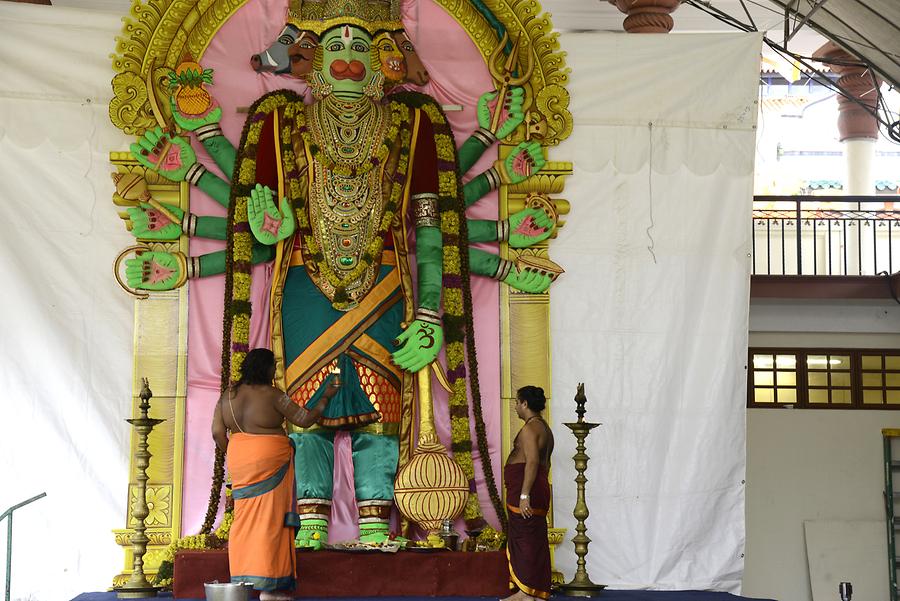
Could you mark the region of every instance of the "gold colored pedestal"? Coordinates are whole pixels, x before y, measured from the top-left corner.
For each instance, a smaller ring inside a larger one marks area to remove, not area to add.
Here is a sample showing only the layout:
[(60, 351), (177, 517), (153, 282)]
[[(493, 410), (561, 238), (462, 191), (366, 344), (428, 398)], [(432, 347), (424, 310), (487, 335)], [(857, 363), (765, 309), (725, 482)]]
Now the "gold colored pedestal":
[[(143, 568), (147, 579), (152, 582), (168, 545), (181, 536), (181, 522), (185, 417), (188, 314), (188, 283), (176, 290), (152, 293), (146, 300), (134, 300), (133, 374), (134, 372), (132, 415), (139, 414), (141, 383), (138, 374), (151, 380), (155, 389), (153, 415), (166, 420), (149, 434), (147, 442), (149, 451), (155, 459), (147, 469), (146, 500), (149, 512), (146, 521), (147, 552), (143, 559)], [(131, 460), (127, 497), (124, 527), (113, 531), (116, 542), (124, 551), (124, 568), (113, 580), (112, 587), (122, 587), (131, 577), (134, 558), (131, 540), (137, 521), (134, 512), (139, 502), (136, 455), (140, 438), (133, 431), (130, 444)], [(110, 159), (116, 172), (122, 174), (137, 173), (143, 176), (154, 199), (189, 211), (188, 184), (171, 182), (151, 171), (146, 171), (126, 152), (111, 152)], [(151, 250), (188, 253), (188, 240), (184, 235), (180, 240), (171, 242), (138, 241)], [(115, 193), (112, 201), (121, 212), (129, 203)]]

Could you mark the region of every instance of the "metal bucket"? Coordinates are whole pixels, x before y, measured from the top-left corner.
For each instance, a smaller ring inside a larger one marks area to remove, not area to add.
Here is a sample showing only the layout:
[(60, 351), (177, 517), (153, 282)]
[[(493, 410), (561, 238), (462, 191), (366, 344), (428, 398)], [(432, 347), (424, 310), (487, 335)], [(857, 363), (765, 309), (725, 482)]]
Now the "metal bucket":
[(252, 589), (252, 585), (248, 583), (220, 583), (216, 581), (204, 584), (205, 596), (206, 601), (248, 601), (248, 592)]

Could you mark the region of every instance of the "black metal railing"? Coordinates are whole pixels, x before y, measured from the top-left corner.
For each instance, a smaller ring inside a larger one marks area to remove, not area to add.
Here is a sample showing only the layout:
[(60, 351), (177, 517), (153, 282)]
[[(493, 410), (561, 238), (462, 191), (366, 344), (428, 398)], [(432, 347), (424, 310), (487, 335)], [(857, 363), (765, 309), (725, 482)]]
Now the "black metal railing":
[[(755, 196), (753, 204), (752, 271), (753, 275), (875, 275), (883, 272), (892, 273), (900, 266), (900, 196)], [(893, 205), (894, 197), (899, 206), (895, 209)]]

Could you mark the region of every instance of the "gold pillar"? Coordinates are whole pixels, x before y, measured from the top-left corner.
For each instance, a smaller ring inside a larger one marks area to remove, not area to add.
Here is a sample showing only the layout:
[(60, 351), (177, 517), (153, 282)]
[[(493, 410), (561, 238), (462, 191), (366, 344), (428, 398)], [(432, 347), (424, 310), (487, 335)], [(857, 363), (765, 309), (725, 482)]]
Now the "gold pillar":
[[(154, 416), (166, 420), (152, 431), (149, 437), (149, 449), (154, 459), (147, 472), (148, 479), (146, 496), (148, 508), (146, 523), (149, 542), (144, 561), (144, 571), (149, 576), (155, 576), (165, 548), (181, 535), (182, 486), (185, 419), (188, 290), (186, 285), (173, 291), (152, 293), (147, 299), (134, 301), (133, 390), (132, 415), (139, 413), (141, 383), (140, 374), (154, 383)], [(109, 157), (117, 173), (139, 173), (145, 177), (150, 193), (155, 200), (177, 206), (188, 212), (188, 184), (170, 182), (153, 172), (147, 172), (126, 152), (112, 152)], [(116, 543), (123, 547), (125, 568), (113, 580), (113, 587), (121, 586), (130, 578), (133, 559), (130, 539), (137, 521), (132, 514), (138, 505), (137, 494), (138, 468), (134, 458), (139, 442), (138, 437), (132, 432), (125, 529), (114, 530)], [(149, 250), (188, 252), (188, 239), (183, 235), (180, 240), (172, 242), (157, 242), (141, 241)], [(115, 194), (112, 201), (120, 207), (127, 206), (127, 201)]]
[[(505, 285), (500, 285), (500, 318), (502, 425), (501, 453), (503, 460), (510, 454), (513, 437), (521, 425), (514, 409), (517, 389), (527, 384), (544, 388), (548, 401), (544, 417), (550, 424), (552, 417), (550, 407), (551, 385), (550, 295), (521, 293)], [(563, 191), (566, 176), (572, 173), (572, 163), (548, 161), (544, 168), (535, 176), (515, 186), (501, 186), (499, 193), (500, 218), (504, 219), (527, 206), (551, 206), (551, 211), (560, 216), (569, 213), (569, 202), (563, 199), (550, 197)], [(548, 241), (527, 249), (512, 249), (505, 243), (501, 245), (501, 258), (512, 260), (523, 254), (548, 255)], [(554, 550), (563, 540), (565, 529), (554, 528), (552, 500), (548, 518), (552, 562)], [(554, 584), (563, 583), (563, 575), (554, 569), (553, 580)], [(513, 146), (503, 144), (500, 152), (501, 158), (507, 156)], [(504, 505), (506, 500), (503, 486)], [(564, 223), (560, 218), (559, 227)], [(550, 480), (552, 490), (552, 470)]]

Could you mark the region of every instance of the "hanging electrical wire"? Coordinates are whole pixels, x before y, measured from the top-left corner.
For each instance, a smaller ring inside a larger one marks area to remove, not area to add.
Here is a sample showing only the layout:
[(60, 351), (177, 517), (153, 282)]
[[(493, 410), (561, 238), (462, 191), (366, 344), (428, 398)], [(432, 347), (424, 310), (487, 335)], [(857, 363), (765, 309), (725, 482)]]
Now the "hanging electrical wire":
[[(878, 93), (878, 99), (874, 109), (856, 97), (818, 68), (810, 63), (814, 62), (839, 66), (863, 66), (867, 68), (874, 88), (879, 88), (874, 69), (869, 63), (859, 60), (853, 61), (807, 57), (790, 51), (782, 45), (764, 35), (763, 42), (775, 52), (787, 60), (791, 60), (805, 68), (807, 76), (818, 84), (828, 88), (855, 103), (876, 119), (880, 131), (887, 139), (896, 144), (900, 144), (900, 120), (889, 110), (882, 94)], [(684, 4), (689, 5), (734, 28), (746, 32), (757, 31), (753, 25), (744, 23), (733, 16), (715, 7), (708, 0), (685, 0)]]

